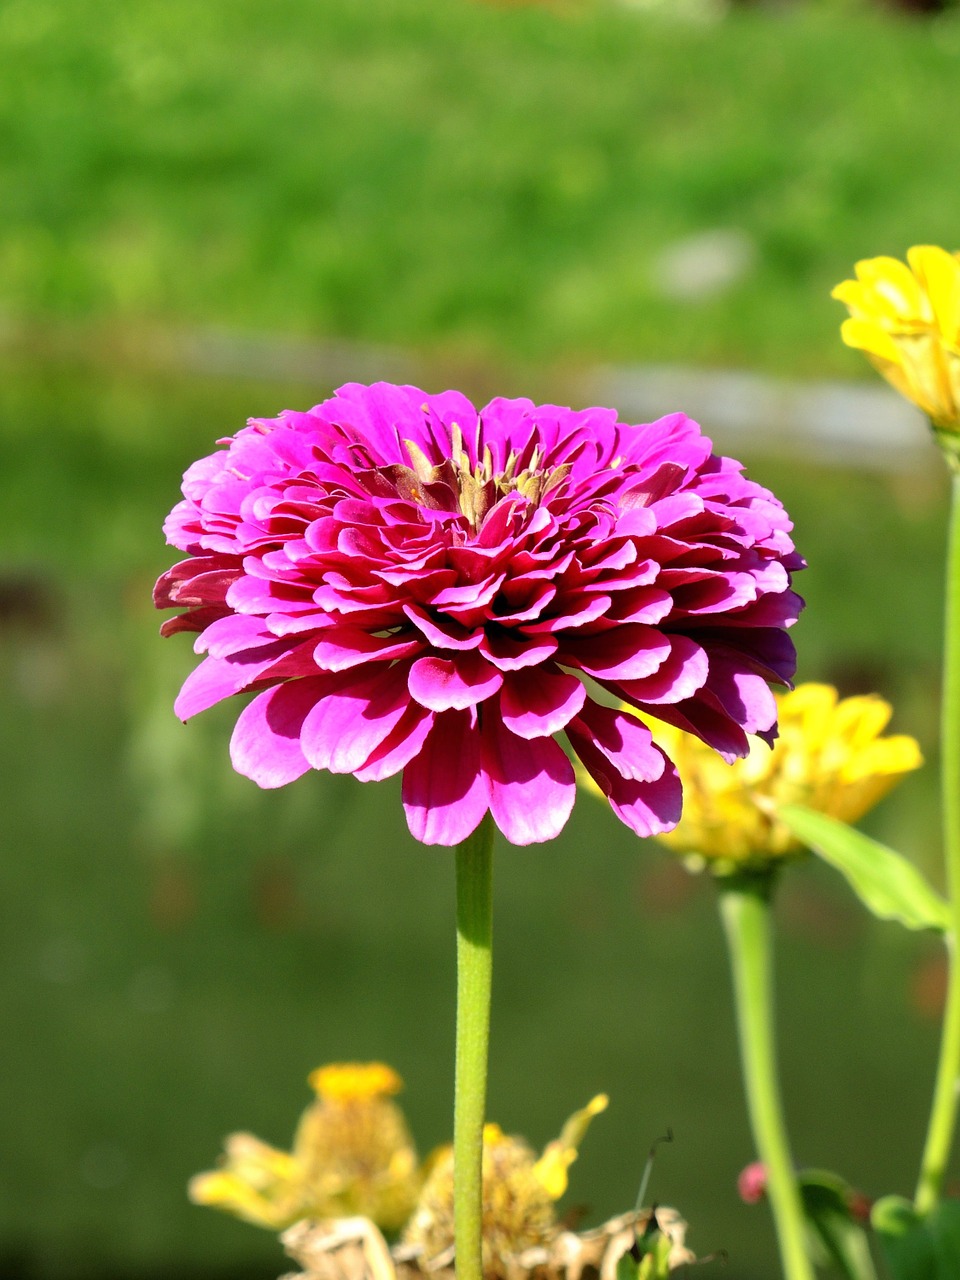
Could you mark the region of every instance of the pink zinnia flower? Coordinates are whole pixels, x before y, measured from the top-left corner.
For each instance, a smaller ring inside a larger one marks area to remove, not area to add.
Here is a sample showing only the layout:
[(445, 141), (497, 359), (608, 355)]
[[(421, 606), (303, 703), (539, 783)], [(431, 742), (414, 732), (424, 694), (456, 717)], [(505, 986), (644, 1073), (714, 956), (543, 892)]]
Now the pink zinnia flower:
[(716, 457), (695, 423), (678, 413), (646, 426), (624, 426), (612, 410), (537, 406), (526, 400), (495, 400), (479, 413), (459, 392), (431, 396), (411, 387), (347, 385), (315, 409), (252, 422), (185, 473), (183, 497), (164, 525), (168, 541), (190, 555), (159, 578), (157, 607), (187, 607), (162, 632), (200, 631), (195, 649), (208, 656), (184, 683), (175, 708), (183, 720), (240, 691), (256, 694), (239, 716), (230, 747), (235, 768), (264, 787), (280, 787), (314, 767), (373, 781), (403, 772), (403, 802), (411, 833), (426, 844), (456, 845), (475, 830), (488, 809), (509, 842), (525, 844), (551, 839), (565, 826), (575, 799), (575, 774), (559, 732), (630, 828), (643, 836), (670, 829), (679, 819), (682, 793), (676, 771), (643, 724), (607, 703), (622, 701), (698, 735), (729, 759), (747, 753), (747, 732), (773, 739), (777, 709), (766, 681), (787, 683), (795, 667), (794, 649), (783, 629), (795, 620), (801, 602), (790, 589), (790, 570), (800, 567), (782, 506), (729, 459)]

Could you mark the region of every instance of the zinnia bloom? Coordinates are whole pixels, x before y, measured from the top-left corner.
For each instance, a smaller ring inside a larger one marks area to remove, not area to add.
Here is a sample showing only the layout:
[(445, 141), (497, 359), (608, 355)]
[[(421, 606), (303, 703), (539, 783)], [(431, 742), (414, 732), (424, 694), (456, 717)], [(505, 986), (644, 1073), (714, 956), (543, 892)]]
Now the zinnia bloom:
[(856, 263), (856, 280), (845, 280), (833, 290), (832, 296), (848, 305), (851, 317), (842, 324), (841, 335), (847, 345), (861, 350), (900, 393), (917, 405), (940, 431), (960, 431), (960, 256), (935, 246), (915, 246), (907, 252), (909, 266), (894, 258), (878, 257)]
[(188, 1190), (193, 1202), (218, 1208), (258, 1225), (279, 1230), (304, 1217), (335, 1218), (365, 1215), (387, 1232), (397, 1231), (409, 1217), (416, 1201), (421, 1181), (418, 1157), (404, 1117), (390, 1097), (403, 1087), (398, 1073), (382, 1063), (345, 1063), (318, 1068), (308, 1079), (318, 1096), (301, 1116), (291, 1152), (281, 1151), (244, 1132), (228, 1136), (221, 1168), (193, 1177)]
[(685, 808), (679, 826), (657, 838), (679, 852), (742, 865), (767, 866), (771, 860), (801, 852), (800, 844), (776, 815), (777, 805), (800, 804), (851, 824), (869, 810), (907, 773), (923, 763), (917, 742), (908, 735), (882, 736), (892, 714), (890, 705), (877, 695), (857, 696), (840, 700), (833, 686), (808, 682), (779, 697), (779, 736), (772, 749), (761, 743), (753, 745), (747, 757), (728, 767), (698, 741), (667, 726), (655, 725), (655, 737), (676, 761), (685, 790)]
[(799, 567), (783, 506), (728, 459), (714, 456), (696, 424), (679, 413), (645, 426), (623, 426), (612, 409), (581, 411), (498, 398), (478, 412), (462, 395), (382, 385), (346, 385), (321, 406), (250, 424), (186, 472), (182, 500), (164, 525), (168, 541), (190, 556), (159, 578), (156, 605), (187, 608), (162, 631), (199, 631), (196, 650), (207, 655), (182, 688), (175, 709), (183, 719), (243, 690), (257, 695), (240, 714), (230, 746), (234, 767), (266, 788), (284, 785), (314, 767), (373, 781), (403, 772), (403, 802), (412, 835), (427, 844), (455, 845), (472, 833), (488, 810), (509, 842), (522, 845), (554, 838), (569, 818), (575, 795), (574, 767), (554, 735), (561, 733), (623, 821), (641, 836), (670, 829), (679, 818), (682, 794), (675, 769), (643, 723), (606, 703), (617, 699), (701, 737), (728, 759), (747, 753), (749, 732), (773, 740), (777, 708), (766, 681), (788, 682), (796, 656), (785, 631), (801, 605), (790, 587), (790, 571)]

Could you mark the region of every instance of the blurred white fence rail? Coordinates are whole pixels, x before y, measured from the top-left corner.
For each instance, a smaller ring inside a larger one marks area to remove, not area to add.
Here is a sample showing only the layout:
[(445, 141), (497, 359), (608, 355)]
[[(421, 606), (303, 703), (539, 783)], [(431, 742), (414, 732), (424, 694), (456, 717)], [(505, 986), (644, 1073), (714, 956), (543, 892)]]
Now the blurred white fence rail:
[(777, 379), (749, 373), (700, 370), (673, 365), (600, 368), (583, 383), (584, 401), (613, 405), (626, 421), (646, 421), (679, 408), (697, 421), (722, 450), (755, 450), (770, 454), (797, 456), (885, 472), (922, 471), (937, 463), (937, 451), (923, 416), (887, 386), (833, 381), (804, 382)]

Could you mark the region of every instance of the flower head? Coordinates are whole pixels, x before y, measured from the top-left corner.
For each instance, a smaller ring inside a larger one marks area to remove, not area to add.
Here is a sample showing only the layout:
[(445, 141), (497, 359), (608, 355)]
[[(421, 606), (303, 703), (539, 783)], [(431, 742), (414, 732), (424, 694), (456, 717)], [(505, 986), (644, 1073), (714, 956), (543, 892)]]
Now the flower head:
[(844, 343), (862, 351), (899, 392), (918, 406), (939, 431), (960, 432), (960, 256), (935, 246), (915, 246), (907, 252), (909, 266), (891, 257), (878, 257), (856, 263), (856, 280), (844, 280), (831, 294), (848, 306), (851, 316), (841, 326)]
[[(495, 1124), (486, 1124), (483, 1135), (482, 1216), (484, 1275), (500, 1275), (508, 1273), (511, 1260), (526, 1249), (547, 1243), (558, 1231), (554, 1202), (567, 1190), (566, 1172), (593, 1117), (607, 1108), (607, 1096), (599, 1095), (567, 1121), (559, 1139), (549, 1144), (539, 1159), (524, 1139), (507, 1135)], [(453, 1246), (453, 1147), (444, 1147), (435, 1153), (415, 1211), (404, 1233), (404, 1243), (418, 1248), (426, 1269), (441, 1265), (443, 1257)]]
[(233, 1134), (226, 1141), (222, 1168), (192, 1178), (189, 1191), (194, 1202), (220, 1208), (255, 1224), (279, 1230), (304, 1217), (339, 1218), (362, 1214), (388, 1232), (397, 1231), (411, 1214), (420, 1186), (419, 1161), (402, 1112), (389, 1098), (403, 1087), (399, 1075), (381, 1063), (348, 1063), (319, 1067), (309, 1078), (319, 1097), (304, 1111), (297, 1128), (292, 1152), (278, 1151), (249, 1134)]
[(264, 787), (278, 787), (317, 767), (371, 781), (403, 773), (403, 802), (412, 835), (426, 843), (458, 845), (488, 812), (515, 845), (544, 841), (561, 831), (575, 802), (574, 768), (554, 735), (561, 733), (625, 823), (642, 836), (670, 829), (680, 815), (681, 791), (675, 769), (643, 723), (593, 696), (596, 688), (700, 737), (730, 759), (747, 753), (747, 732), (773, 739), (777, 711), (766, 681), (788, 682), (796, 659), (785, 633), (801, 607), (789, 577), (799, 566), (782, 506), (729, 459), (714, 456), (696, 424), (679, 413), (645, 426), (623, 426), (612, 409), (572, 410), (500, 398), (479, 412), (458, 392), (429, 396), (413, 387), (347, 385), (312, 411), (254, 421), (186, 472), (183, 499), (165, 523), (166, 538), (189, 556), (159, 578), (156, 605), (185, 609), (162, 630), (200, 632), (195, 648), (208, 656), (186, 681), (175, 707), (184, 719), (238, 692), (256, 694), (239, 716), (230, 747), (234, 767)]
[(837, 691), (829, 685), (806, 683), (779, 697), (779, 737), (771, 749), (757, 742), (746, 758), (728, 767), (696, 741), (668, 726), (655, 726), (656, 737), (676, 759), (685, 790), (685, 809), (679, 826), (658, 838), (674, 850), (740, 866), (766, 866), (772, 860), (800, 852), (799, 842), (775, 814), (778, 804), (799, 803), (848, 823), (855, 821), (879, 801), (903, 775), (922, 763), (917, 741), (906, 735), (882, 736), (891, 715), (890, 705), (875, 695), (838, 699)]

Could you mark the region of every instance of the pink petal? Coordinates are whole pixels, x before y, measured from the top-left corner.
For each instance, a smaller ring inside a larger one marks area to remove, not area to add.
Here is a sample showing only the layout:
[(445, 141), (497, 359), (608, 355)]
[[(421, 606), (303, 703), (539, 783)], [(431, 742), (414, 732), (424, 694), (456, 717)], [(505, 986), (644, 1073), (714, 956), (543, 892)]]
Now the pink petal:
[(483, 765), (490, 791), (489, 806), (497, 826), (512, 844), (521, 846), (550, 840), (560, 833), (572, 812), (576, 791), (574, 770), (562, 748), (551, 738), (523, 739), (512, 734), (494, 715), (485, 717), (482, 728)]
[(653, 836), (672, 830), (679, 822), (682, 810), (682, 787), (678, 773), (672, 763), (668, 763), (661, 778), (651, 783), (615, 779), (608, 798), (614, 813), (639, 837)]
[(559, 643), (553, 635), (528, 635), (522, 630), (508, 631), (488, 626), (478, 649), (491, 663), (503, 671), (514, 671), (542, 663), (556, 652)]
[(304, 774), (310, 767), (300, 747), (300, 734), (305, 717), (328, 687), (328, 680), (325, 676), (289, 682), (267, 690), (253, 699), (241, 713), (234, 728), (230, 748), (231, 760), (235, 769), (264, 788), (280, 787)]
[(404, 634), (373, 635), (366, 631), (346, 626), (339, 626), (327, 632), (315, 647), (314, 656), (317, 666), (324, 670), (335, 671), (344, 671), (371, 661), (381, 661), (409, 656), (423, 648), (423, 642), (416, 636), (411, 640), (409, 628)]
[(186, 720), (225, 698), (249, 688), (260, 680), (273, 676), (314, 673), (316, 669), (312, 661), (312, 643), (271, 639), (271, 643), (262, 645), (248, 652), (237, 653), (224, 658), (208, 657), (187, 677), (174, 704), (174, 710), (179, 719)]
[(361, 781), (377, 781), (393, 776), (404, 768), (420, 751), (433, 725), (436, 716), (411, 702), (398, 723), (388, 736), (371, 754), (364, 765), (355, 771), (355, 776)]
[(450, 711), (438, 715), (421, 751), (406, 767), (403, 774), (402, 800), (411, 834), (422, 843), (449, 846), (457, 845), (475, 830), (489, 807), (489, 790), (481, 769), (480, 735), (468, 711)]
[(633, 680), (652, 675), (669, 656), (671, 650), (670, 639), (656, 628), (637, 624), (625, 624), (619, 627), (587, 637), (576, 638), (565, 637), (562, 644), (560, 660), (578, 666), (587, 673), (601, 679)]
[(454, 709), (458, 710), (473, 706), (493, 695), (503, 683), (503, 675), (475, 652), (467, 652), (450, 659), (431, 656), (419, 658), (410, 669), (408, 685), (411, 696), (424, 707), (440, 712)]
[(214, 658), (224, 658), (243, 653), (249, 654), (259, 648), (264, 648), (278, 643), (278, 638), (268, 631), (264, 619), (230, 614), (211, 624), (197, 640), (194, 647), (196, 653), (207, 653)]
[(237, 557), (209, 556), (178, 563), (159, 578), (154, 589), (154, 605), (159, 608), (200, 606), (211, 604), (223, 604), (229, 586), (243, 573)]
[(704, 689), (700, 691), (693, 697), (675, 705), (658, 704), (650, 707), (639, 701), (635, 704), (639, 710), (648, 711), (651, 715), (694, 735), (718, 752), (724, 760), (730, 763), (749, 754), (749, 742), (743, 730), (728, 715), (709, 691)]
[(618, 709), (589, 702), (578, 717), (567, 726), (567, 735), (576, 753), (584, 759), (584, 751), (591, 755), (598, 752), (619, 776), (626, 780), (651, 782), (663, 775), (666, 759), (662, 751), (654, 744), (651, 732), (638, 718)]
[(374, 673), (340, 677), (339, 687), (316, 705), (305, 719), (302, 734), (302, 749), (313, 767), (336, 773), (349, 773), (361, 768), (376, 749), (385, 742), (402, 718), (410, 700), (406, 687), (407, 667), (403, 663), (384, 669), (379, 667)]
[(550, 736), (563, 728), (582, 709), (586, 696), (586, 688), (580, 680), (568, 673), (538, 667), (531, 670), (510, 674), (506, 677), (500, 697), (500, 710), (504, 725), (514, 734), (526, 740)]
[(710, 653), (710, 671), (706, 687), (718, 700), (724, 709), (746, 732), (762, 735), (767, 733), (776, 725), (777, 707), (773, 693), (762, 676), (742, 669), (742, 660), (735, 662), (718, 655)]
[(477, 648), (483, 638), (483, 629), (468, 629), (450, 619), (442, 617), (434, 617), (419, 605), (403, 605), (403, 611), (431, 644), (440, 649), (460, 650)]
[(652, 704), (676, 703), (692, 697), (703, 687), (707, 679), (709, 668), (708, 656), (700, 644), (691, 638), (680, 635), (671, 635), (671, 654), (655, 673), (641, 680), (617, 682), (615, 686), (609, 686), (625, 700), (635, 705), (639, 703)]
[(638, 836), (645, 837), (662, 833), (675, 827), (680, 818), (682, 805), (682, 788), (676, 769), (665, 757), (661, 775), (651, 782), (625, 777), (613, 765), (609, 757), (605, 755), (586, 737), (579, 736), (574, 748), (584, 766), (608, 799), (614, 812)]

